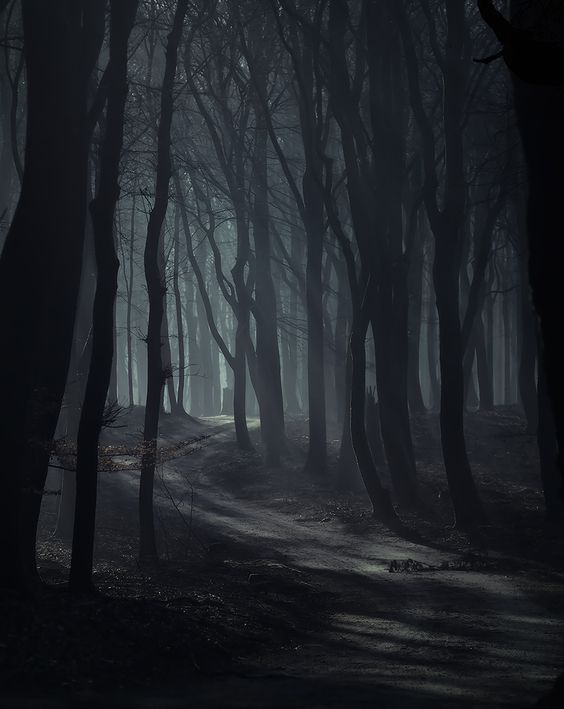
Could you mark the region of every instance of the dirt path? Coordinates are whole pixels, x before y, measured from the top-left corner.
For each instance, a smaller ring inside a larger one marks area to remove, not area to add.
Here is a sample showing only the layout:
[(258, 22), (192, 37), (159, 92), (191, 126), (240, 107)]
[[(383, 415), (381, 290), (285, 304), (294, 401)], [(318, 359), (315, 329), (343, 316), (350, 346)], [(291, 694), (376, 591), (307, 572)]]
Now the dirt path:
[[(190, 682), (190, 692), (196, 706), (255, 707), (336, 707), (340, 706), (425, 707), (526, 707), (546, 691), (564, 664), (564, 608), (561, 602), (563, 576), (539, 565), (497, 555), (465, 557), (398, 538), (369, 521), (359, 530), (331, 515), (311, 514), (284, 491), (284, 482), (270, 477), (245, 479), (245, 462), (235, 456), (230, 427), (221, 427), (202, 449), (190, 456), (167, 462), (162, 472), (167, 492), (158, 499), (161, 516), (174, 515), (173, 504), (181, 507), (195, 534), (218, 553), (218, 563), (237, 565), (256, 559), (273, 562), (251, 578), (265, 594), (276, 593), (276, 563), (297, 575), (309, 594), (298, 602), (315, 603), (317, 598), (330, 608), (329, 622), (295, 647), (243, 658), (251, 669), (246, 675), (224, 675), (212, 681)], [(129, 504), (135, 504), (136, 478), (123, 476), (112, 484)], [(170, 687), (165, 700), (175, 707), (187, 688)], [(168, 706), (167, 702), (142, 704), (138, 697), (131, 706)], [(389, 573), (392, 561), (399, 573)]]

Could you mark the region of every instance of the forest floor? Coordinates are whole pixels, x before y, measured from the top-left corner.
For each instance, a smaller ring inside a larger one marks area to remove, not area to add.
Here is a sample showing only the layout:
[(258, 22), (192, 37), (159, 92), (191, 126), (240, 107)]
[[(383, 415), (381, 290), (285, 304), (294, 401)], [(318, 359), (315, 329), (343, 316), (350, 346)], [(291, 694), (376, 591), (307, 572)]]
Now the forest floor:
[[(417, 416), (414, 429), (424, 511), (402, 515), (407, 534), (392, 534), (371, 517), (366, 495), (335, 493), (333, 484), (309, 478), (303, 471), (306, 429), (304, 420), (288, 421), (288, 449), (281, 469), (265, 469), (259, 453), (242, 453), (236, 448), (231, 420), (219, 417), (195, 424), (165, 416), (160, 444), (165, 450), (156, 483), (156, 514), (161, 562), (151, 569), (137, 564), (137, 456), (141, 411), (128, 412), (121, 427), (105, 433), (106, 455), (115, 469), (101, 475), (95, 574), (99, 597), (71, 599), (65, 591), (70, 552), (68, 543), (53, 535), (58, 497), (45, 497), (39, 547), (41, 573), (52, 589), (38, 606), (9, 597), (0, 624), (0, 706), (11, 707), (260, 707), (414, 707), (528, 707), (547, 691), (564, 666), (563, 527), (545, 523), (534, 437), (524, 434), (522, 421), (513, 409), (498, 409), (488, 414), (469, 414), (467, 421), (468, 443), (475, 476), (491, 522), (472, 541), (452, 528), (452, 513), (441, 463), (437, 415)], [(335, 475), (337, 440), (331, 442), (331, 475)], [(256, 421), (252, 431), (260, 450)], [(59, 486), (56, 473), (49, 487)]]

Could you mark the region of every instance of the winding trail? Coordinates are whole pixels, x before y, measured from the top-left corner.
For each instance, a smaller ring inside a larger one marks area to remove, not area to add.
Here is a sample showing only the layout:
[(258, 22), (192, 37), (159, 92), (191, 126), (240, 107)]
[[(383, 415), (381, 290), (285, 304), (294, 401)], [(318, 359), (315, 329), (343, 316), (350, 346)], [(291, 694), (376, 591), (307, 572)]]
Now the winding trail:
[[(524, 561), (521, 567), (499, 556), (492, 567), (484, 569), (453, 568), (461, 556), (407, 541), (376, 527), (358, 534), (337, 518), (313, 519), (267, 495), (258, 493), (253, 486), (219, 486), (213, 468), (218, 450), (233, 440), (231, 426), (224, 424), (213, 431), (213, 441), (188, 457), (166, 462), (162, 473), (169, 493), (181, 500), (186, 498), (187, 470), (193, 490), (193, 517), (197, 528), (212, 530), (217, 539), (226, 541), (226, 556), (237, 557), (244, 549), (247, 558), (257, 552), (301, 572), (311, 586), (330, 599), (330, 622), (293, 651), (264, 657), (249, 676), (226, 675), (213, 682), (199, 682), (190, 686), (191, 706), (270, 707), (527, 707), (547, 691), (564, 665), (564, 630), (563, 575)], [(390, 561), (417, 561), (413, 573), (389, 573)], [(134, 706), (184, 706), (173, 689), (159, 704), (138, 702)], [(122, 493), (129, 498), (123, 486), (136, 480), (120, 475)], [(161, 495), (158, 503), (166, 513), (167, 499)]]

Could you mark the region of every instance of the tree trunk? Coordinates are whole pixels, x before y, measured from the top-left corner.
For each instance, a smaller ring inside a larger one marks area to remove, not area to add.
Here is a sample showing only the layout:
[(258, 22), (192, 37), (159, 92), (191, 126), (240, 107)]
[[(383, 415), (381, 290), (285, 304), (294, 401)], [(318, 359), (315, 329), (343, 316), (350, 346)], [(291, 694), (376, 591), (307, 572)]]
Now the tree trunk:
[(488, 360), (485, 336), (485, 330), (481, 314), (476, 321), (475, 328), (476, 358), (479, 389), (479, 394), (480, 410), (485, 411), (491, 411), (494, 406), (494, 400), (491, 368)]
[(141, 466), (139, 501), (139, 518), (140, 524), (139, 557), (142, 562), (154, 562), (157, 558), (157, 551), (154, 524), (153, 497), (154, 477), (157, 455), (157, 441), (162, 388), (164, 384), (161, 351), (162, 346), (161, 333), (164, 314), (164, 301), (165, 291), (162, 274), (159, 267), (159, 257), (161, 234), (169, 199), (169, 185), (171, 174), (170, 135), (173, 111), (173, 92), (178, 50), (189, 0), (177, 0), (172, 29), (167, 40), (164, 76), (161, 92), (161, 105), (157, 151), (157, 172), (154, 205), (149, 218), (144, 256), (144, 264), (149, 302), (149, 316), (147, 336), (147, 393), (143, 434), (144, 444)]
[[(285, 376), (285, 399), (288, 412), (295, 415), (302, 411), (298, 393), (299, 388), (298, 376), (299, 364), (298, 341), (298, 290), (297, 286), (290, 289), (289, 298), (289, 309), (288, 314), (289, 320), (287, 336), (289, 365), (288, 379)], [(292, 261), (300, 266), (303, 262), (305, 233), (293, 225), (290, 232), (291, 244), (290, 250)]]
[(249, 434), (246, 417), (246, 390), (247, 368), (246, 364), (248, 343), (250, 336), (250, 322), (251, 302), (245, 278), (245, 267), (249, 259), (250, 248), (248, 223), (244, 213), (244, 205), (236, 205), (237, 237), (237, 252), (236, 261), (232, 271), (232, 275), (237, 298), (236, 315), (235, 350), (233, 369), (233, 411), (237, 442), (241, 450), (254, 450)]
[(433, 296), (434, 290), (430, 285), (428, 295), (427, 318), (427, 351), (429, 384), (429, 409), (436, 412), (439, 406), (440, 394), (440, 383), (437, 371), (438, 370), (437, 331), (437, 317), (436, 308)]
[[(107, 403), (111, 405), (118, 403), (118, 389), (117, 366), (117, 358), (113, 356), (110, 369), (110, 378), (107, 393)], [(112, 338), (113, 343), (112, 346), (112, 350), (114, 353), (117, 349), (117, 337), (116, 322), (117, 314), (116, 316), (117, 305), (114, 299), (112, 318), (113, 327)]]
[(110, 53), (107, 117), (101, 159), (101, 172), (97, 196), (90, 205), (94, 232), (97, 273), (97, 281), (93, 312), (92, 339), (92, 354), (77, 438), (77, 488), (71, 564), (69, 583), (72, 591), (79, 592), (91, 590), (97, 490), (98, 444), (114, 356), (115, 300), (117, 292), (119, 263), (115, 247), (114, 226), (114, 214), (119, 195), (119, 168), (123, 137), (125, 103), (127, 96), (127, 68), (128, 40), (133, 25), (138, 4), (137, 0), (112, 0), (111, 7)]
[(351, 403), (352, 371), (352, 356), (349, 338), (349, 345), (347, 348), (345, 378), (344, 407), (342, 418), (342, 429), (339, 453), (337, 477), (337, 486), (339, 490), (346, 491), (350, 491), (357, 488), (357, 479), (362, 481), (358, 467), (353, 445), (351, 429)]
[(335, 389), (337, 410), (336, 414), (337, 424), (342, 427), (347, 406), (347, 401), (351, 396), (345, 392), (351, 387), (347, 381), (350, 375), (347, 365), (348, 352), (347, 333), (350, 317), (350, 306), (349, 289), (347, 283), (346, 269), (342, 259), (337, 256), (336, 262), (337, 266), (338, 287), (337, 296), (337, 309), (334, 340), (335, 346), (334, 385)]
[[(307, 251), (306, 270), (306, 310), (308, 327), (307, 332), (307, 375), (309, 442), (306, 469), (317, 474), (325, 472), (326, 466), (326, 416), (323, 313), (322, 298), (323, 202), (319, 187), (310, 169), (307, 165), (303, 180), (303, 190), (306, 214)], [(307, 151), (314, 150), (312, 145)]]
[(464, 394), (463, 351), (459, 313), (459, 284), (462, 230), (465, 216), (466, 196), (466, 181), (462, 133), (461, 129), (467, 73), (464, 50), (467, 40), (465, 4), (444, 2), (447, 31), (444, 57), (441, 68), (444, 89), (442, 121), (444, 129), (445, 159), (443, 207), (439, 208), (439, 184), (436, 165), (434, 128), (423, 104), (419, 82), (419, 71), (411, 29), (401, 7), (393, 3), (403, 40), (412, 108), (422, 137), (425, 175), (424, 198), (430, 225), (434, 235), (435, 249), (433, 276), (439, 321), (441, 389), (441, 407), (440, 418), (442, 450), (457, 526), (467, 529), (485, 520), (485, 516), (473, 479), (467, 455), (464, 433)]
[(186, 274), (185, 286), (186, 296), (185, 310), (187, 323), (188, 337), (188, 367), (187, 372), (189, 385), (190, 403), (190, 414), (193, 416), (200, 416), (203, 412), (202, 400), (203, 398), (201, 368), (201, 358), (199, 345), (197, 336), (198, 328), (197, 318), (195, 317), (196, 295), (196, 291), (190, 274)]
[(564, 192), (564, 174), (562, 167), (564, 156), (564, 135), (560, 118), (563, 104), (560, 88), (536, 87), (528, 85), (515, 78), (515, 92), (517, 116), (525, 152), (529, 178), (529, 192), (527, 222), (527, 229), (529, 237), (529, 272), (533, 302), (540, 321), (543, 347), (542, 359), (546, 374), (548, 395), (553, 407), (560, 473), (564, 477), (564, 369), (562, 365), (564, 354), (560, 305), (562, 286), (561, 266), (564, 260), (564, 247), (560, 233), (562, 196)]
[(164, 236), (161, 234), (159, 257), (159, 271), (162, 275), (163, 303), (163, 311), (161, 323), (161, 366), (164, 382), (164, 386), (161, 391), (161, 412), (165, 414), (165, 390), (168, 397), (170, 412), (173, 413), (176, 408), (176, 396), (174, 382), (174, 368), (172, 358), (172, 352), (170, 339), (169, 322), (169, 314), (167, 288), (164, 280), (166, 267), (165, 258), (165, 253)]
[(560, 488), (560, 478), (557, 463), (558, 445), (554, 418), (547, 389), (546, 377), (542, 365), (539, 369), (538, 388), (538, 417), (537, 440), (539, 455), (541, 479), (547, 517), (551, 521), (563, 523), (564, 519), (564, 503), (560, 498), (559, 492)]
[(327, 441), (323, 309), (322, 297), (323, 293), (322, 272), (324, 222), (324, 200), (322, 190), (322, 178), (323, 172), (320, 151), (321, 116), (316, 114), (314, 88), (313, 46), (311, 38), (305, 32), (302, 57), (300, 63), (301, 76), (299, 100), (299, 117), (304, 151), (305, 169), (302, 179), (302, 215), (306, 236), (306, 307), (307, 329), (307, 370), (307, 402), (309, 437), (306, 470), (316, 474), (322, 474), (326, 472), (327, 458), (326, 446)]
[(530, 291), (528, 275), (528, 254), (526, 220), (520, 203), (514, 205), (517, 212), (517, 226), (520, 238), (519, 249), (519, 275), (520, 279), (519, 296), (519, 303), (521, 326), (518, 379), (519, 383), (519, 395), (527, 422), (526, 427), (527, 433), (533, 434), (537, 431), (538, 421), (537, 364), (538, 342), (537, 324)]
[(458, 277), (459, 263), (456, 257), (456, 234), (449, 232), (437, 236), (433, 274), (439, 322), (440, 364), (441, 383), (440, 414), (441, 440), (443, 455), (449, 488), (456, 516), (456, 525), (461, 528), (468, 528), (485, 518), (473, 479), (466, 451), (463, 414), (464, 408), (464, 382), (462, 360), (461, 336), (458, 301)]
[[(90, 363), (92, 347), (92, 312), (96, 286), (96, 272), (94, 238), (92, 220), (87, 216), (85, 227), (85, 243), (82, 262), (82, 271), (74, 330), (73, 343), (73, 351), (65, 391), (62, 410), (59, 419), (58, 425), (70, 445), (76, 444), (78, 430)], [(55, 534), (58, 538), (71, 542), (73, 533), (76, 498), (76, 463), (73, 470), (62, 470), (62, 486)], [(87, 193), (91, 202), (91, 185), (88, 184)]]
[[(213, 407), (211, 413), (213, 416), (220, 414), (222, 406), (222, 388), (220, 370), (220, 350), (215, 340), (211, 344), (211, 356), (213, 391)], [(211, 296), (211, 305), (214, 312), (218, 312), (218, 303), (219, 297), (218, 293), (212, 291)], [(209, 278), (208, 283), (212, 282)], [(230, 370), (229, 365), (226, 369)], [(209, 322), (208, 327), (209, 330)]]
[[(423, 413), (426, 409), (423, 399), (420, 377), (420, 351), (422, 314), (422, 298), (425, 238), (424, 233), (419, 233), (416, 237), (416, 245), (412, 247), (414, 252), (410, 261), (409, 272), (409, 303), (408, 340), (409, 344), (408, 361), (408, 380), (409, 406), (412, 413)], [(418, 224), (421, 232), (422, 219), (418, 219)]]
[[(199, 329), (199, 342), (201, 369), (202, 399), (202, 415), (209, 416), (213, 414), (213, 401), (214, 379), (212, 360), (211, 341), (210, 332), (201, 296), (199, 291), (196, 296), (196, 310)], [(206, 265), (207, 255), (206, 242), (203, 242), (201, 246), (203, 266), (203, 272), (206, 273)]]
[[(36, 529), (53, 436), (57, 425), (70, 359), (76, 306), (79, 287), (86, 211), (87, 164), (90, 133), (87, 118), (87, 88), (103, 37), (104, 2), (93, 2), (83, 7), (69, 0), (57, 3), (23, 0), (22, 7), (26, 56), (27, 102), (28, 106), (23, 178), (20, 198), (0, 259), (0, 330), (11, 342), (0, 351), (0, 388), (5, 409), (9, 415), (0, 430), (2, 495), (0, 505), (0, 540), (2, 551), (1, 585), (31, 588), (38, 580), (35, 557)], [(22, 267), (34, 288), (21, 289)]]
[[(564, 52), (559, 41), (564, 37), (564, 25), (556, 7), (549, 9), (528, 0), (511, 3), (513, 26), (498, 12), (492, 2), (482, 0), (479, 5), (483, 18), (490, 26), (503, 46), (503, 57), (514, 75), (515, 107), (527, 164), (529, 183), (527, 222), (529, 249), (529, 273), (534, 305), (540, 321), (543, 348), (542, 357), (546, 374), (548, 395), (552, 403), (558, 448), (558, 465), (564, 483), (564, 371), (562, 364), (564, 357), (564, 341), (561, 330), (561, 266), (564, 259), (564, 247), (558, 226), (562, 223), (561, 201), (564, 190), (564, 134), (561, 123)], [(548, 44), (542, 36), (543, 30), (548, 30)], [(559, 492), (564, 500), (564, 485)]]
[(136, 214), (136, 202), (135, 195), (133, 195), (131, 210), (131, 222), (129, 251), (127, 300), (126, 319), (126, 333), (128, 372), (128, 389), (129, 407), (132, 408), (134, 404), (133, 369), (132, 321), (133, 291), (134, 269), (135, 220)]
[(350, 343), (352, 364), (351, 377), (351, 397), (350, 420), (351, 438), (358, 467), (373, 507), (374, 516), (391, 526), (397, 523), (397, 516), (391, 502), (389, 492), (382, 486), (372, 455), (366, 434), (365, 421), (365, 404), (366, 384), (365, 380), (366, 364), (365, 341), (368, 324), (368, 317), (357, 307), (357, 312), (353, 314), (353, 322)]
[(180, 248), (180, 211), (178, 206), (175, 211), (174, 226), (174, 251), (173, 274), (173, 287), (175, 306), (177, 338), (178, 366), (178, 387), (175, 401), (176, 405), (173, 412), (177, 415), (185, 415), (184, 401), (185, 397), (186, 361), (185, 352), (184, 329), (182, 306), (179, 278)]
[(398, 91), (398, 56), (396, 42), (380, 32), (379, 11), (386, 11), (382, 3), (366, 4), (367, 56), (369, 81), (372, 142), (367, 142), (357, 98), (351, 89), (345, 40), (345, 34), (348, 21), (348, 4), (339, 0), (330, 3), (329, 24), (329, 37), (331, 64), (329, 87), (331, 105), (340, 128), (341, 139), (347, 172), (347, 188), (355, 236), (363, 269), (374, 278), (374, 296), (370, 304), (370, 319), (375, 342), (376, 367), (382, 434), (395, 491), (402, 503), (413, 505), (417, 499), (415, 468), (407, 400), (407, 280), (406, 257), (403, 248), (402, 187), (405, 170), (405, 147), (398, 138), (397, 123), (404, 120), (401, 91)]
[(2, 137), (2, 141), (0, 149), (0, 250), (3, 245), (4, 225), (9, 224), (13, 207), (12, 200), (15, 171), (11, 149), (12, 142), (9, 109), (11, 98), (10, 86), (7, 76), (9, 53), (3, 50), (0, 54), (0, 130)]
[(508, 283), (504, 278), (504, 292), (502, 296), (503, 339), (504, 347), (504, 359), (503, 363), (504, 375), (504, 404), (507, 406), (513, 404), (512, 383), (512, 373), (513, 333), (513, 313), (511, 292), (507, 292)]

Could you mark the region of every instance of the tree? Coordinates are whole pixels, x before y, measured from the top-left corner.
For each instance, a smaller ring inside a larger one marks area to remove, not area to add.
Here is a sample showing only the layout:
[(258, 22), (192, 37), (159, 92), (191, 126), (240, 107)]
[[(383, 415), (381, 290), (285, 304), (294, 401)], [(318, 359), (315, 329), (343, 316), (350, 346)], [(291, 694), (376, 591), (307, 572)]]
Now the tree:
[[(0, 329), (12, 344), (0, 353), (0, 383), (4, 405), (10, 414), (0, 433), (0, 439), (4, 452), (1, 475), (3, 491), (0, 512), (1, 537), (5, 549), (2, 584), (29, 588), (38, 582), (35, 558), (35, 543), (37, 523), (53, 438), (61, 405), (70, 358), (77, 297), (79, 289), (86, 209), (87, 170), (91, 125), (88, 114), (88, 92), (90, 79), (104, 36), (104, 1), (51, 3), (24, 0), (22, 4), (27, 82), (27, 126), (21, 194), (0, 260)], [(25, 289), (14, 305), (14, 294), (19, 291), (23, 265), (35, 288)]]
[(280, 360), (278, 342), (277, 303), (271, 269), (271, 245), (268, 184), (268, 118), (266, 114), (265, 99), (268, 87), (269, 61), (266, 44), (270, 34), (269, 11), (257, 11), (255, 8), (248, 24), (249, 42), (245, 39), (244, 28), (240, 20), (239, 30), (244, 53), (253, 79), (252, 103), (255, 120), (252, 180), (253, 194), (252, 214), (256, 267), (254, 314), (256, 325), (256, 353), (257, 393), (260, 411), (261, 431), (266, 446), (266, 460), (270, 465), (279, 466), (284, 440), (284, 408), (282, 392)]
[(171, 30), (167, 41), (164, 73), (161, 92), (160, 117), (157, 148), (157, 168), (154, 203), (149, 218), (144, 255), (144, 264), (149, 302), (149, 315), (147, 337), (148, 364), (147, 369), (147, 392), (143, 434), (144, 448), (142, 458), (139, 497), (139, 516), (140, 524), (139, 557), (142, 562), (151, 562), (158, 559), (154, 527), (153, 504), (154, 475), (157, 455), (157, 442), (162, 391), (165, 378), (161, 356), (162, 340), (161, 332), (164, 314), (164, 300), (165, 290), (159, 260), (162, 231), (169, 200), (169, 185), (172, 172), (170, 151), (174, 98), (173, 93), (179, 47), (185, 18), (188, 8), (188, 0), (178, 0), (174, 13)]
[[(440, 344), (441, 401), (440, 412), (441, 440), (445, 467), (457, 525), (461, 528), (470, 528), (486, 519), (476, 488), (467, 455), (464, 433), (464, 391), (463, 354), (459, 308), (459, 283), (466, 196), (463, 142), (461, 130), (467, 74), (464, 50), (466, 39), (466, 11), (463, 3), (446, 2), (444, 6), (447, 26), (444, 52), (436, 56), (443, 82), (443, 107), (441, 119), (444, 132), (445, 160), (442, 187), (437, 172), (436, 138), (433, 124), (425, 108), (421, 92), (418, 61), (411, 30), (403, 6), (394, 3), (392, 8), (400, 29), (405, 55), (411, 106), (421, 136), (424, 167), (423, 195), (428, 218), (434, 237), (434, 251), (433, 278), (439, 322)], [(444, 196), (440, 207), (440, 190)]]
[(319, 57), (319, 35), (324, 4), (316, 4), (307, 20), (315, 25), (315, 32), (306, 24), (299, 33), (296, 18), (296, 7), (285, 1), (282, 6), (290, 19), (290, 39), (286, 39), (284, 26), (276, 14), (278, 32), (292, 62), (304, 160), (304, 169), (301, 182), (301, 193), (271, 127), (271, 140), (279, 158), (295, 200), (305, 230), (306, 242), (306, 276), (305, 280), (307, 325), (307, 347), (308, 420), (309, 434), (307, 469), (318, 474), (325, 472), (327, 461), (326, 445), (327, 441), (323, 311), (322, 304), (323, 289), (322, 280), (323, 239), (325, 230), (323, 195), (323, 154), (326, 137), (327, 116), (324, 112), (322, 87), (315, 79), (315, 67)]
[(94, 542), (99, 438), (104, 421), (104, 412), (114, 356), (114, 309), (118, 283), (117, 278), (119, 266), (115, 245), (114, 226), (115, 209), (119, 196), (119, 169), (123, 138), (125, 105), (127, 96), (127, 62), (129, 37), (134, 23), (138, 0), (112, 0), (110, 7), (110, 54), (107, 72), (107, 108), (98, 193), (90, 205), (94, 232), (97, 272), (97, 281), (92, 323), (92, 353), (77, 438), (76, 501), (70, 580), (71, 589), (80, 592), (90, 590), (92, 583), (93, 546)]
[[(240, 84), (241, 79), (239, 70), (240, 52), (234, 34), (227, 36), (227, 46), (223, 48), (223, 24), (220, 29), (214, 25), (211, 17), (212, 28), (208, 28), (207, 44), (202, 40), (201, 50), (204, 55), (200, 67), (192, 59), (192, 45), (187, 43), (184, 59), (188, 86), (207, 130), (220, 171), (225, 181), (225, 190), (231, 203), (235, 220), (236, 248), (235, 261), (231, 271), (234, 289), (227, 289), (224, 274), (218, 272), (218, 284), (236, 318), (235, 343), (233, 365), (233, 410), (237, 442), (241, 450), (253, 450), (246, 419), (247, 364), (253, 371), (254, 353), (251, 348), (252, 272), (250, 266), (251, 254), (249, 204), (246, 196), (247, 186), (247, 164), (246, 135), (249, 124), (250, 108), (248, 93)], [(233, 105), (232, 90), (240, 99), (239, 106)], [(217, 87), (213, 83), (212, 75), (217, 79)], [(218, 267), (217, 251), (214, 258)], [(203, 19), (199, 26), (205, 26)]]
[[(397, 49), (389, 39), (378, 41), (378, 5), (364, 4), (361, 9), (362, 30), (355, 45), (354, 68), (349, 67), (346, 36), (351, 17), (348, 1), (334, 0), (330, 5), (327, 48), (329, 64), (327, 82), (332, 111), (338, 124), (347, 178), (347, 191), (355, 237), (366, 282), (371, 278), (370, 321), (375, 342), (376, 368), (382, 434), (393, 485), (398, 501), (410, 507), (417, 503), (416, 471), (411, 438), (407, 395), (408, 319), (407, 296), (407, 260), (403, 250), (403, 230), (401, 188), (405, 155), (397, 123), (404, 119), (401, 103), (401, 85), (394, 77)], [(366, 95), (363, 91), (366, 73), (368, 77)], [(366, 101), (369, 107), (367, 113), (363, 109)]]
[[(483, 18), (492, 29), (502, 46), (501, 54), (513, 75), (516, 112), (529, 176), (529, 195), (527, 207), (527, 222), (529, 257), (529, 275), (534, 306), (539, 319), (543, 348), (541, 360), (545, 369), (548, 391), (554, 414), (555, 431), (558, 447), (558, 465), (564, 481), (564, 372), (562, 366), (564, 351), (559, 309), (561, 282), (560, 272), (564, 254), (564, 247), (559, 232), (561, 220), (561, 196), (564, 191), (564, 176), (562, 170), (564, 155), (564, 135), (561, 124), (562, 98), (561, 89), (564, 84), (564, 50), (560, 44), (548, 41), (540, 35), (538, 9), (531, 1), (523, 4), (524, 13), (511, 24), (496, 8), (491, 0), (479, 0), (478, 6)], [(564, 27), (557, 17), (550, 14), (545, 20), (550, 22), (551, 35), (563, 39)], [(532, 28), (539, 27), (536, 36)]]

